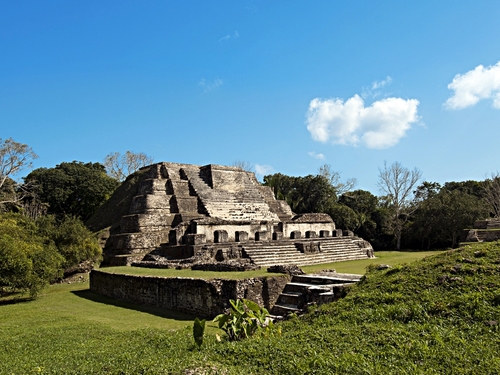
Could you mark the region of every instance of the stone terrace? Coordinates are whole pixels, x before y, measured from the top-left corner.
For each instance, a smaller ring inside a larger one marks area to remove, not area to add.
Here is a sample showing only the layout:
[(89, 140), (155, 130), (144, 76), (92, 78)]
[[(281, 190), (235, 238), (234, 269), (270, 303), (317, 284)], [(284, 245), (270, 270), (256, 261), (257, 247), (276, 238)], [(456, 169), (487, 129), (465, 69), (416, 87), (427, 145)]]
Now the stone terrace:
[[(233, 167), (214, 165), (198, 166), (185, 164), (161, 162), (144, 168), (137, 172), (138, 182), (128, 190), (132, 196), (129, 209), (112, 223), (114, 230), (105, 240), (105, 263), (112, 265), (129, 265), (142, 259), (149, 253), (154, 252), (168, 259), (177, 260), (202, 255), (205, 262), (227, 261), (219, 254), (230, 254), (232, 261), (236, 254), (258, 266), (265, 266), (277, 264), (290, 264), (305, 265), (371, 257), (374, 251), (367, 242), (348, 233), (343, 236), (329, 216), (324, 214), (309, 214), (295, 215), (285, 201), (276, 200), (270, 187), (261, 185), (252, 173)], [(110, 210), (109, 204), (102, 209)], [(95, 231), (104, 229), (94, 226)], [(235, 251), (226, 249), (240, 249)]]

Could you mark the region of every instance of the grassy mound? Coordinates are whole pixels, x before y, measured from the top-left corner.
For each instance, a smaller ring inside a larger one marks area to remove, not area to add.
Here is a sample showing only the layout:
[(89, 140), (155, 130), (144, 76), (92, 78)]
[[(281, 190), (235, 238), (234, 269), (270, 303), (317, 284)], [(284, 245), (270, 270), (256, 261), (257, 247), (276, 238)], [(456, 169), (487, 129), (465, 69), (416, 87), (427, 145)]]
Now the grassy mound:
[[(213, 330), (209, 330), (201, 350), (195, 349), (190, 327), (174, 331), (152, 327), (146, 329), (118, 330), (91, 318), (92, 310), (84, 311), (88, 318), (86, 322), (69, 314), (62, 316), (55, 312), (44, 316), (43, 300), (25, 304), (0, 306), (0, 355), (0, 373), (14, 373), (137, 374), (350, 374), (500, 374), (500, 333), (498, 328), (500, 320), (500, 243), (484, 243), (444, 253), (411, 263), (381, 270), (376, 266), (370, 267), (363, 281), (351, 289), (345, 298), (337, 302), (312, 309), (308, 315), (281, 323), (281, 334), (269, 337), (256, 337), (238, 342), (217, 342)], [(26, 321), (13, 321), (14, 316), (26, 316)], [(26, 311), (37, 306), (41, 311)], [(39, 316), (38, 321), (28, 317)]]
[[(383, 270), (373, 267), (368, 271), (363, 281), (353, 288), (343, 300), (311, 311), (306, 317), (283, 324), (283, 335), (278, 338), (252, 340), (240, 345), (225, 348), (227, 358), (235, 358), (254, 373), (284, 374), (304, 373), (330, 374), (420, 374), (487, 374), (500, 373), (500, 360), (498, 353), (500, 346), (499, 326), (500, 320), (500, 243), (489, 243), (467, 247), (425, 259), (414, 263)], [(225, 365), (231, 365), (231, 361), (226, 360)]]

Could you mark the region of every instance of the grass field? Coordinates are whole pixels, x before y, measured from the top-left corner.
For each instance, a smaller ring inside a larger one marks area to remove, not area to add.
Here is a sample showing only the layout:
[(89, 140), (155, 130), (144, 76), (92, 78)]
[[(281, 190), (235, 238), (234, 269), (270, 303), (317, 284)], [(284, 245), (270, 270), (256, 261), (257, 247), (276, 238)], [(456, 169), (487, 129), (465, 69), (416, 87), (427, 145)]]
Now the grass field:
[[(248, 343), (216, 343), (214, 334), (217, 330), (213, 323), (209, 323), (206, 343), (201, 351), (195, 349), (191, 335), (193, 316), (146, 306), (139, 306), (120, 302), (91, 293), (88, 289), (88, 282), (81, 283), (54, 285), (45, 290), (36, 301), (14, 303), (8, 300), (0, 300), (0, 374), (50, 373), (55, 374), (156, 374), (183, 373), (184, 368), (198, 369), (196, 373), (294, 373), (293, 368), (288, 362), (295, 358), (301, 362), (297, 364), (295, 373), (313, 373), (314, 366), (319, 366), (317, 373), (345, 373), (341, 372), (324, 372), (325, 364), (321, 365), (323, 359), (330, 361), (330, 355), (319, 356), (310, 354), (319, 362), (315, 365), (298, 352), (303, 350), (320, 353), (333, 350), (318, 335), (327, 327), (316, 321), (306, 324), (319, 324), (313, 331), (309, 341), (297, 344), (295, 338), (306, 335), (294, 321), (283, 324), (283, 337), (289, 340), (290, 346), (280, 344), (281, 338), (275, 338), (268, 342), (263, 339), (249, 340)], [(399, 270), (398, 264), (410, 262), (439, 252), (426, 253), (410, 252), (377, 252), (378, 259), (343, 262), (303, 268), (308, 272), (334, 268), (339, 272), (354, 273), (363, 273), (367, 265), (383, 263), (392, 265)], [(136, 269), (140, 272), (163, 272), (165, 276), (195, 277), (185, 270), (153, 270)], [(270, 362), (269, 356), (277, 356), (275, 364)], [(385, 337), (378, 345), (383, 345), (389, 334), (388, 330)], [(357, 323), (351, 328), (358, 331), (361, 326)], [(399, 321), (394, 326), (399, 330), (403, 329)], [(345, 336), (350, 334), (347, 327), (343, 327)], [(343, 355), (349, 357), (347, 348)], [(405, 332), (398, 332), (402, 339)], [(339, 325), (338, 321), (327, 324)], [(259, 369), (259, 362), (263, 367)]]
[[(432, 255), (440, 254), (440, 251), (412, 252), (389, 251), (377, 251), (375, 259), (367, 259), (352, 261), (340, 262), (300, 267), (307, 273), (312, 273), (327, 269), (334, 269), (340, 273), (349, 273), (364, 274), (366, 267), (371, 264), (386, 264), (393, 265), (411, 262)], [(200, 271), (185, 269), (178, 270), (174, 269), (159, 269), (136, 267), (124, 267), (106, 267), (101, 270), (112, 273), (146, 276), (173, 277), (186, 277), (207, 279), (220, 278), (237, 279), (275, 275), (279, 274), (268, 273), (265, 268), (256, 271), (234, 272), (222, 272)]]

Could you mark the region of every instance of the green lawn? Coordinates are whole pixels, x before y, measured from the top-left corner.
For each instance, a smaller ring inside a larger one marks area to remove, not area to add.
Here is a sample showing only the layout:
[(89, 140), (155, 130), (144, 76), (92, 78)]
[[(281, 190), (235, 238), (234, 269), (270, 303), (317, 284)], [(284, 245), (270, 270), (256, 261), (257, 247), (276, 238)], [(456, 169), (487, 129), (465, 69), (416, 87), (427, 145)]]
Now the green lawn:
[[(196, 366), (212, 368), (225, 358), (226, 368), (230, 369), (227, 355), (233, 356), (236, 364), (242, 352), (231, 343), (216, 343), (214, 333), (219, 331), (212, 322), (208, 323), (207, 342), (201, 352), (194, 348), (191, 333), (193, 316), (152, 307), (132, 305), (97, 295), (88, 290), (88, 282), (50, 286), (34, 301), (13, 303), (8, 299), (0, 299), (0, 374), (50, 373), (55, 374), (134, 374), (183, 373), (179, 369)], [(338, 272), (363, 273), (367, 265), (379, 263), (395, 265), (438, 253), (428, 253), (376, 252), (377, 259), (343, 262), (304, 268), (307, 272), (335, 268)], [(194, 277), (193, 273), (176, 270), (153, 270), (161, 275)], [(248, 373), (260, 373), (254, 363)], [(139, 269), (148, 274), (154, 271)], [(214, 351), (219, 353), (212, 357)]]
[[(340, 262), (300, 267), (307, 273), (313, 273), (328, 269), (334, 269), (340, 273), (351, 273), (364, 274), (366, 267), (371, 264), (386, 264), (393, 265), (410, 262), (431, 255), (437, 255), (441, 251), (414, 252), (379, 251), (375, 253), (376, 258), (352, 261)], [(124, 267), (111, 267), (101, 268), (105, 272), (144, 276), (175, 277), (183, 277), (209, 279), (217, 278), (238, 279), (276, 275), (280, 274), (268, 273), (265, 267), (259, 270), (254, 271), (236, 272), (218, 272), (183, 269), (179, 270), (173, 269), (158, 269), (138, 267)]]

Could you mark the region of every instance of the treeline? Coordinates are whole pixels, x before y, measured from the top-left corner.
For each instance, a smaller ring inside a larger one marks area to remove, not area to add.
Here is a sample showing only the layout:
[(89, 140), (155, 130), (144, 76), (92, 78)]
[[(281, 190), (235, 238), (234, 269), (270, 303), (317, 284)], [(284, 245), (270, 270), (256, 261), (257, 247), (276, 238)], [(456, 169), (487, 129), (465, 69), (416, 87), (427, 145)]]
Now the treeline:
[[(64, 162), (52, 168), (38, 168), (29, 173), (18, 183), (11, 177), (31, 167), (31, 163), (37, 156), (29, 146), (10, 139), (0, 140), (0, 294), (15, 291), (28, 291), (34, 297), (44, 285), (70, 274), (84, 265), (90, 267), (101, 259), (101, 251), (95, 235), (85, 227), (84, 223), (112, 194), (126, 176), (143, 166), (151, 164), (153, 160), (142, 153), (111, 153), (104, 158), (103, 163)], [(321, 212), (329, 214), (339, 228), (350, 230), (372, 243), (375, 249), (431, 249), (457, 246), (462, 230), (473, 225), (474, 220), (500, 216), (500, 178), (498, 174), (482, 181), (448, 182), (442, 186), (436, 182), (421, 181), (421, 172), (417, 169), (409, 170), (397, 162), (390, 165), (385, 164), (379, 171), (378, 187), (383, 194), (377, 197), (368, 191), (355, 189), (356, 179), (341, 180), (340, 174), (327, 165), (322, 166), (317, 174), (300, 177), (287, 176), (279, 173), (264, 176), (264, 184), (273, 188), (276, 198), (286, 200), (295, 213)]]
[(276, 198), (286, 200), (295, 213), (322, 212), (330, 215), (338, 228), (350, 230), (372, 243), (376, 250), (391, 249), (430, 249), (454, 247), (458, 245), (463, 229), (470, 228), (476, 220), (499, 216), (500, 178), (497, 174), (483, 181), (448, 182), (443, 185), (435, 182), (420, 181), (421, 173), (417, 170), (409, 170), (397, 162), (380, 169), (378, 185), (385, 195), (376, 196), (369, 191), (353, 189), (353, 179), (347, 185), (351, 190), (345, 191), (346, 184), (339, 183), (338, 173), (332, 173), (329, 166), (322, 167), (318, 174), (301, 177), (288, 176), (278, 173), (264, 176), (264, 184), (272, 188)]
[(28, 292), (32, 298), (36, 297), (40, 290), (49, 283), (60, 280), (77, 272), (87, 271), (102, 260), (102, 250), (95, 235), (83, 224), (111, 195), (128, 173), (152, 162), (152, 159), (141, 153), (135, 154), (128, 151), (123, 155), (113, 153), (106, 156), (103, 163), (64, 162), (52, 168), (37, 168), (22, 178), (23, 182), (15, 182), (11, 176), (31, 167), (32, 162), (37, 156), (29, 146), (10, 139), (4, 141), (0, 140), (0, 295), (22, 292)]

